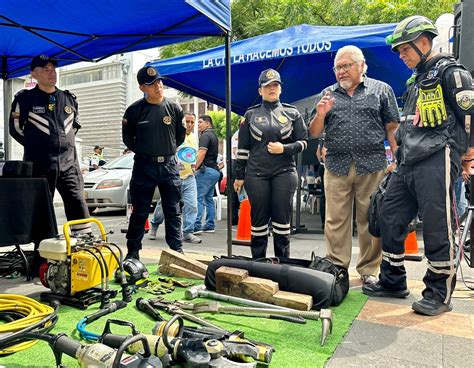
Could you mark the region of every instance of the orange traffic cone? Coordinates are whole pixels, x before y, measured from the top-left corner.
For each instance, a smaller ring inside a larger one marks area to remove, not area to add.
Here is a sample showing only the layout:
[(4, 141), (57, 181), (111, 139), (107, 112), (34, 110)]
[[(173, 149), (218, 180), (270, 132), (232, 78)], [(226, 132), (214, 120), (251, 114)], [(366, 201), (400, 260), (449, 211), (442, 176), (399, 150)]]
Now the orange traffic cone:
[(235, 239), (232, 240), (232, 243), (238, 245), (250, 245), (251, 235), (251, 219), (250, 215), (251, 211), (251, 206), (249, 201), (250, 200), (246, 199), (241, 202), (240, 207), (239, 219), (237, 227), (237, 231)]
[(148, 219), (147, 217), (144, 227), (145, 233), (148, 233), (150, 229), (150, 224)]
[(421, 261), (423, 257), (420, 253), (419, 255), (418, 245), (416, 235), (416, 231), (414, 230), (409, 232), (405, 240), (405, 260), (417, 261)]

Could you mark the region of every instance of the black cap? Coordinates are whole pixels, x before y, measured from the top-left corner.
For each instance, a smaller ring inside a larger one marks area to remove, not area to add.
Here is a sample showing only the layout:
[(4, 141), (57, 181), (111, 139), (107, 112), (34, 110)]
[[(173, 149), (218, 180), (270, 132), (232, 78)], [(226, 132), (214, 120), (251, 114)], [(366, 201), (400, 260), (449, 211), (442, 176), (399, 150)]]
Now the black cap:
[(103, 150), (105, 148), (102, 146), (96, 145), (94, 148), (94, 150), (99, 149)]
[(153, 84), (156, 80), (161, 79), (161, 77), (157, 69), (151, 66), (145, 66), (138, 71), (137, 76), (137, 80), (139, 85), (149, 85)]
[(35, 56), (32, 60), (30, 66), (30, 70), (32, 71), (37, 67), (45, 67), (48, 63), (52, 63), (56, 68), (57, 64), (57, 60), (53, 59), (46, 55), (38, 55), (40, 56)]
[(280, 75), (276, 70), (272, 69), (267, 69), (262, 72), (261, 73), (259, 77), (259, 86), (266, 86), (272, 82), (277, 82), (280, 84), (282, 84)]

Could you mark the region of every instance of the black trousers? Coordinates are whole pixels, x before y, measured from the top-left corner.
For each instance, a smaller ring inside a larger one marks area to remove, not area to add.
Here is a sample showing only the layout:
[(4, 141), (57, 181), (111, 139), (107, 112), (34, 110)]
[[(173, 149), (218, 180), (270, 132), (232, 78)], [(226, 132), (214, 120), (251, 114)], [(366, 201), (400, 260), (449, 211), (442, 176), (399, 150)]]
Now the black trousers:
[(144, 226), (149, 214), (153, 196), (156, 186), (158, 186), (160, 193), (165, 222), (166, 239), (171, 249), (178, 250), (182, 248), (181, 219), (181, 181), (176, 166), (176, 160), (174, 156), (169, 157), (165, 162), (160, 163), (135, 156), (135, 160), (130, 185), (130, 192), (133, 209), (132, 213), (130, 217), (127, 235), (127, 244), (128, 252), (132, 252), (139, 251), (142, 247), (142, 241), (144, 234)]
[(297, 183), (297, 175), (295, 171), (286, 171), (270, 177), (263, 177), (246, 175), (244, 183), (245, 189), (249, 197), (251, 208), (251, 247), (252, 257), (256, 259), (266, 257), (266, 253), (268, 238), (268, 225), (271, 218), (272, 221), (274, 244), (274, 252), (276, 257), (290, 257), (289, 239), (291, 231), (290, 224), (291, 201), (295, 191)]
[[(83, 188), (84, 188), (83, 179), (78, 162), (65, 171), (55, 170), (49, 170), (45, 172), (38, 172), (34, 170), (33, 176), (38, 177), (43, 177), (47, 179), (52, 198), (54, 198), (55, 189), (57, 189), (63, 201), (66, 217), (68, 221), (88, 218), (90, 217), (88, 207), (84, 198)], [(86, 233), (90, 232), (91, 225), (88, 222), (87, 224), (72, 225), (70, 229), (77, 233)]]
[(407, 287), (404, 263), (404, 242), (408, 232), (408, 226), (419, 210), (423, 218), (423, 235), (425, 254), (428, 261), (428, 268), (423, 280), (426, 286), (422, 293), (425, 298), (448, 303), (454, 290), (456, 279), (455, 250), (454, 245), (452, 199), (454, 184), (459, 172), (460, 164), (460, 155), (446, 147), (424, 160), (414, 165), (401, 165), (391, 178), (386, 195), (382, 203), (380, 223), (382, 238), (382, 258), (380, 281), (383, 286), (395, 290), (401, 290)]

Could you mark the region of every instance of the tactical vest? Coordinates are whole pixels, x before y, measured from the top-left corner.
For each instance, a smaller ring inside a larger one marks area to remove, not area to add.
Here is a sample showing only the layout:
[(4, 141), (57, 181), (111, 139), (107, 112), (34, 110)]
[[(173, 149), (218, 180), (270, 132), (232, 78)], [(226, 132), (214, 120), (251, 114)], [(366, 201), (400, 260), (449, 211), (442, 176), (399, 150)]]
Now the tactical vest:
[[(446, 90), (447, 84), (445, 73), (449, 68), (454, 67), (465, 68), (457, 63), (454, 58), (447, 56), (439, 56), (433, 61), (433, 65), (417, 75), (414, 81), (408, 88), (405, 102), (402, 114), (400, 127), (396, 135), (399, 146), (397, 153), (398, 161), (403, 164), (413, 164), (422, 160), (448, 145), (455, 150), (461, 155), (467, 148), (467, 137), (462, 124), (457, 123), (455, 114), (448, 102), (446, 98), (451, 91)], [(441, 85), (446, 112), (446, 116), (441, 125), (433, 127), (420, 127), (413, 125), (414, 118), (417, 111), (417, 101), (419, 97), (420, 89), (420, 84), (432, 84), (438, 81)]]

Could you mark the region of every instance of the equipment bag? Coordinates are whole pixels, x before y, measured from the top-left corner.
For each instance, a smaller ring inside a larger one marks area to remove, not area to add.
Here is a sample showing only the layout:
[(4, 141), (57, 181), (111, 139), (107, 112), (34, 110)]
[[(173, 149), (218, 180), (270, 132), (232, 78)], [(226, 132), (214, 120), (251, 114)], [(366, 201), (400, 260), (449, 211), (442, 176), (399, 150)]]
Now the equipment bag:
[(368, 227), (369, 233), (373, 236), (378, 238), (381, 236), (379, 219), (380, 217), (380, 210), (381, 204), (387, 190), (391, 174), (392, 173), (388, 173), (382, 180), (377, 191), (371, 194), (370, 198), (368, 216)]
[(250, 276), (268, 279), (278, 283), (280, 290), (294, 292), (313, 296), (313, 308), (316, 309), (326, 308), (331, 305), (335, 306), (341, 303), (348, 291), (349, 287), (349, 282), (347, 270), (337, 267), (328, 259), (315, 256), (313, 252), (311, 260), (296, 259), (288, 258), (268, 258), (256, 260), (245, 257), (224, 257), (216, 259), (209, 264), (206, 275), (205, 282), (207, 290), (216, 290), (216, 285), (215, 274), (216, 270), (222, 266), (244, 269), (248, 271)]

